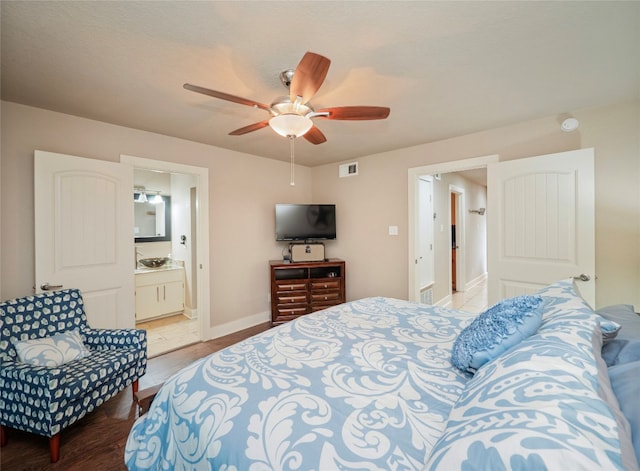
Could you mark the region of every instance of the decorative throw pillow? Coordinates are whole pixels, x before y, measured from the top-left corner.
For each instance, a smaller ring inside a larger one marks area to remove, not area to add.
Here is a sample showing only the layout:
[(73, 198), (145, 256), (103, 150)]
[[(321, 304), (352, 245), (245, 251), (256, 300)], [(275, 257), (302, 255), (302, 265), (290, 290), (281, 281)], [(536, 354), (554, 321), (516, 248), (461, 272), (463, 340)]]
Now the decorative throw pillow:
[(525, 295), (503, 300), (482, 313), (456, 337), (452, 350), (452, 363), (458, 368), (464, 371), (474, 372), (488, 361), (495, 358), (535, 332), (541, 324), (544, 301), (542, 297)]
[(52, 336), (48, 337), (16, 342), (14, 346), (21, 362), (38, 366), (55, 367), (74, 360), (83, 358), (91, 354), (83, 343), (82, 338), (78, 329), (56, 334)]
[[(640, 315), (636, 314), (632, 305), (622, 304), (607, 306), (596, 310), (597, 314), (611, 322), (621, 326), (620, 338), (636, 339), (640, 337)], [(603, 334), (607, 333), (603, 328)]]
[(621, 325), (609, 320), (605, 319), (600, 319), (600, 325), (602, 336), (603, 342), (606, 343), (615, 339), (620, 331), (621, 329)]

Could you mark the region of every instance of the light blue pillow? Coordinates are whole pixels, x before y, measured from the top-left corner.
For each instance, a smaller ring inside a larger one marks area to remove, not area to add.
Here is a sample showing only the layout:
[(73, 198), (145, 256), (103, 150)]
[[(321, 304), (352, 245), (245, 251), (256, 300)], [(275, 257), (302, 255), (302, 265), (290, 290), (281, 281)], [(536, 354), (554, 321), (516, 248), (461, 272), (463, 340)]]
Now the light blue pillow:
[(619, 339), (615, 339), (604, 344), (602, 348), (602, 356), (608, 367), (614, 366), (637, 361), (640, 362), (640, 340), (636, 339), (628, 339), (623, 338)]
[(617, 305), (607, 306), (596, 310), (596, 313), (611, 322), (621, 326), (621, 332), (618, 338), (633, 339), (640, 339), (640, 315), (634, 312), (634, 308), (632, 305), (622, 304)]
[(88, 356), (90, 353), (83, 343), (82, 338), (77, 329), (47, 337), (17, 342), (14, 344), (18, 357), (21, 362), (37, 366), (54, 367)]
[(495, 358), (523, 340), (535, 333), (542, 321), (542, 316), (544, 301), (542, 297), (525, 295), (512, 298), (504, 299), (482, 313), (456, 337), (452, 350), (452, 363), (458, 368), (464, 371), (474, 372), (487, 362)]

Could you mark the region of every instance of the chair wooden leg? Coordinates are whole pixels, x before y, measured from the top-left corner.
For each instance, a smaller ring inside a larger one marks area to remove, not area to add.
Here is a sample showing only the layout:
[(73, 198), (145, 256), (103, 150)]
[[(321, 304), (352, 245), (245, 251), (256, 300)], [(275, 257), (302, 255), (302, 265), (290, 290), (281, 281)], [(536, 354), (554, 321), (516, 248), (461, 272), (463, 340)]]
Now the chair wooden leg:
[(132, 384), (132, 396), (134, 401), (136, 401), (136, 393), (138, 392), (139, 384), (138, 380), (135, 380)]
[(49, 438), (50, 456), (50, 462), (55, 463), (59, 461), (60, 455), (60, 437), (61, 433), (59, 433)]
[(6, 445), (7, 441), (6, 431), (4, 426), (2, 425), (0, 425), (0, 446), (3, 447)]

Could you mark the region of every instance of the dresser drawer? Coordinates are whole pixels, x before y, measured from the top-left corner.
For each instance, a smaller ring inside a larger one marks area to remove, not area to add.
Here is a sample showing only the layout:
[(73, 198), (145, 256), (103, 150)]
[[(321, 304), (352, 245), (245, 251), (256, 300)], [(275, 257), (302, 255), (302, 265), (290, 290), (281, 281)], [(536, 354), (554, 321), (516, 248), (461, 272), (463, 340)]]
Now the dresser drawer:
[(288, 293), (278, 292), (277, 297), (277, 305), (296, 304), (302, 304), (307, 303), (307, 292), (294, 292)]
[(292, 281), (290, 280), (286, 281), (276, 281), (276, 289), (278, 292), (287, 291), (307, 291), (307, 281)]
[(329, 259), (324, 261), (294, 262), (289, 262), (274, 260), (270, 261), (270, 274), (271, 282), (270, 299), (272, 324), (282, 324), (312, 312), (343, 303), (346, 299), (345, 286), (345, 262), (338, 259)]
[(341, 296), (340, 291), (328, 291), (321, 293), (311, 293), (311, 302), (314, 303), (321, 302), (319, 303), (326, 302), (335, 302), (340, 300)]
[(283, 317), (293, 317), (302, 315), (308, 312), (306, 304), (299, 306), (278, 306), (277, 311), (277, 318), (279, 321)]
[(311, 291), (330, 289), (335, 290), (340, 290), (340, 279), (324, 279), (326, 280), (314, 281), (311, 282)]
[(335, 302), (331, 303), (327, 303), (313, 304), (311, 306), (311, 312), (316, 312), (322, 310), (323, 310), (341, 303), (339, 302)]
[(272, 325), (277, 325), (285, 323), (291, 321), (307, 313), (302, 313), (304, 314), (296, 315), (279, 315), (274, 319), (276, 320), (272, 320)]

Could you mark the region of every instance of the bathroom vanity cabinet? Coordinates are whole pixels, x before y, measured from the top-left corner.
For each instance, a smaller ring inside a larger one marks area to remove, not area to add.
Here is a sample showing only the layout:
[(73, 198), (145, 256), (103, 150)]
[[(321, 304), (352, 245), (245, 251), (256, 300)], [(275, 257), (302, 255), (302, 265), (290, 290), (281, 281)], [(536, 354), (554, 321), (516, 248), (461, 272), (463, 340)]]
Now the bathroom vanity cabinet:
[(184, 271), (183, 267), (167, 267), (167, 268), (143, 270), (136, 270), (135, 279), (135, 309), (136, 321), (141, 321), (164, 316), (175, 313), (182, 313), (184, 309)]

